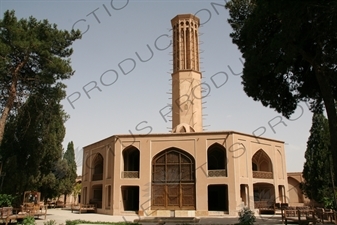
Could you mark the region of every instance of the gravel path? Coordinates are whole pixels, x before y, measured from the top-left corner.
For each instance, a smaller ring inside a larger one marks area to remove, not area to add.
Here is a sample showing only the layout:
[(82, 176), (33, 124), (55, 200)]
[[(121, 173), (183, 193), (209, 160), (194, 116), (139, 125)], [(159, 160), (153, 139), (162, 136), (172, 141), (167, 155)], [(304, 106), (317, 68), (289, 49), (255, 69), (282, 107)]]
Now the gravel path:
[[(69, 210), (63, 210), (59, 208), (54, 209), (48, 209), (47, 216), (46, 220), (42, 218), (36, 220), (37, 225), (44, 225), (45, 222), (51, 220), (55, 220), (58, 225), (61, 224), (65, 225), (66, 220), (75, 220), (79, 219), (83, 220), (97, 222), (95, 221), (110, 222), (121, 222), (125, 221), (132, 222), (137, 219), (139, 219), (137, 215), (121, 216), (116, 216), (108, 215), (93, 213), (84, 213), (80, 214), (77, 212), (73, 212), (73, 213)], [(238, 218), (231, 216), (223, 216), (221, 217), (201, 217), (198, 224), (233, 224), (238, 223)], [(281, 219), (280, 215), (257, 215), (257, 224), (281, 224)], [(146, 225), (156, 224), (158, 223), (146, 223)], [(169, 223), (164, 224), (168, 225)]]

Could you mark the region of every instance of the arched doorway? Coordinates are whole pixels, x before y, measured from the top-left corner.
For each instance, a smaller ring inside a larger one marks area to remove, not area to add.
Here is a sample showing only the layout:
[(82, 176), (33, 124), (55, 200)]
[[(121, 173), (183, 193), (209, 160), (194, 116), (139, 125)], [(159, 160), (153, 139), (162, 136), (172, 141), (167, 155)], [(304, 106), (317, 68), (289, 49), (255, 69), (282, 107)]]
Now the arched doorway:
[(170, 148), (161, 152), (154, 157), (152, 163), (152, 209), (166, 209), (170, 210), (185, 209), (196, 209), (195, 202), (195, 165), (194, 158), (186, 152), (182, 150), (174, 148)]
[(291, 177), (288, 177), (288, 185), (289, 191), (288, 189), (289, 203), (292, 205), (299, 205), (303, 204), (303, 196), (302, 191), (300, 187), (300, 182), (295, 179)]

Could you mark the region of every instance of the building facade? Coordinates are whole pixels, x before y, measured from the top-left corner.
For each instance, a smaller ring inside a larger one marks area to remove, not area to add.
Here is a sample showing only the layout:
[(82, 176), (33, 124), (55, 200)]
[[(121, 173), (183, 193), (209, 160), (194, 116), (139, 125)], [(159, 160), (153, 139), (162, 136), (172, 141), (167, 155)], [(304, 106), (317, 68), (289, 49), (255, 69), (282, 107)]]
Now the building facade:
[(137, 213), (141, 216), (182, 216), (235, 215), (244, 205), (253, 209), (258, 202), (265, 202), (271, 205), (275, 203), (286, 203), (288, 186), (285, 159), (284, 142), (233, 131), (204, 132), (202, 121), (202, 94), (201, 85), (202, 75), (199, 69), (199, 37), (198, 30), (200, 23), (198, 18), (189, 14), (177, 15), (171, 20), (173, 35), (172, 111), (172, 132), (163, 134), (125, 135), (115, 135), (84, 147), (83, 156), (82, 185), (81, 203), (96, 203), (98, 213), (117, 215), (127, 215), (131, 213)]

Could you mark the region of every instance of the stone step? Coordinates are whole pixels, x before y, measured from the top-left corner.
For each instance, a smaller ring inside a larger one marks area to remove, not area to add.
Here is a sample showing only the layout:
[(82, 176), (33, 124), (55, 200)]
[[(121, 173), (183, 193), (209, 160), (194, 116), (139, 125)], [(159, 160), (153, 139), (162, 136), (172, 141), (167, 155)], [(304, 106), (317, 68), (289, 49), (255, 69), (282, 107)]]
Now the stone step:
[(160, 224), (171, 223), (175, 223), (177, 224), (182, 223), (180, 224), (189, 223), (198, 223), (199, 221), (199, 219), (194, 217), (154, 217), (150, 218), (137, 219), (133, 222), (142, 223), (156, 223)]

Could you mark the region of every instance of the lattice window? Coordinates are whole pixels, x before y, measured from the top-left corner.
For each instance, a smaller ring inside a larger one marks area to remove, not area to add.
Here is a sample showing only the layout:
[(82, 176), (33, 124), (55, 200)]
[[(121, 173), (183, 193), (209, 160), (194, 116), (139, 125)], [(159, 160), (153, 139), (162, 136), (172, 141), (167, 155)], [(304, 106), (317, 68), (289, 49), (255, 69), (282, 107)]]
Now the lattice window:
[(194, 175), (195, 165), (193, 157), (187, 153), (177, 149), (169, 149), (160, 153), (153, 159), (152, 166), (152, 209), (195, 209), (195, 173)]

